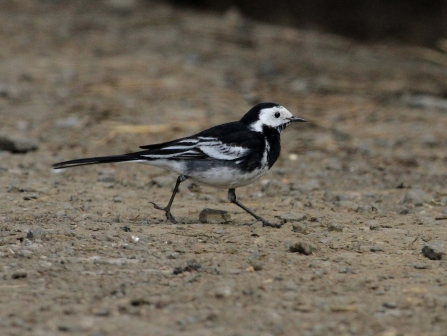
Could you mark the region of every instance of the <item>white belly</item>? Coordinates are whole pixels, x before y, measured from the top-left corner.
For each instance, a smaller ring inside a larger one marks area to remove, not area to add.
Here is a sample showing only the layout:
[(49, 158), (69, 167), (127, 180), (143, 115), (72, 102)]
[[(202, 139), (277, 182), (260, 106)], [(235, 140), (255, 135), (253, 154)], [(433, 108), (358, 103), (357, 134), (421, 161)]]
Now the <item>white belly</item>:
[(200, 172), (194, 175), (190, 174), (189, 177), (197, 183), (223, 189), (230, 189), (245, 186), (252, 183), (258, 179), (266, 173), (268, 169), (264, 169), (254, 170), (253, 172), (242, 174), (238, 169), (234, 169), (227, 167), (221, 168), (212, 168), (208, 170)]

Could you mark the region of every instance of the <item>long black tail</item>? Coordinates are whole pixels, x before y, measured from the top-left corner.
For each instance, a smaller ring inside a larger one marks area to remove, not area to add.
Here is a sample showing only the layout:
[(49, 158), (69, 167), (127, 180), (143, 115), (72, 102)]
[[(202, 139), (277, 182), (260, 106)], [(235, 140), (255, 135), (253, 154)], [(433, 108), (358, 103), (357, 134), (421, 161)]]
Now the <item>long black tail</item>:
[(62, 162), (58, 163), (52, 165), (53, 169), (58, 169), (74, 167), (79, 166), (95, 164), (110, 163), (126, 162), (133, 161), (139, 161), (139, 158), (129, 154), (125, 155), (118, 155), (98, 157), (86, 158), (67, 161)]

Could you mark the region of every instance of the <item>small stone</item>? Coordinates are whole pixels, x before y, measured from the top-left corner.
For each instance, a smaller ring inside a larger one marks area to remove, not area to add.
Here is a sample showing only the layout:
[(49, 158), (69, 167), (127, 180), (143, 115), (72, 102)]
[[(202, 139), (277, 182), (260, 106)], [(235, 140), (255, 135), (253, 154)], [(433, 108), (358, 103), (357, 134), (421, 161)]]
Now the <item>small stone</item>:
[(412, 266), (416, 269), (429, 269), (431, 268), (430, 265), (421, 263), (416, 263)]
[(446, 249), (446, 245), (444, 241), (438, 241), (434, 240), (427, 243), (422, 249), (422, 254), (426, 257), (432, 260), (439, 260), (447, 258), (445, 256), (447, 252)]
[(231, 216), (227, 211), (215, 209), (206, 208), (201, 211), (199, 215), (199, 219), (201, 223), (216, 224), (226, 224), (230, 222), (231, 222)]
[(284, 223), (292, 222), (300, 222), (306, 220), (306, 215), (302, 213), (289, 213), (287, 214), (286, 214), (278, 216)]
[(13, 272), (11, 276), (12, 279), (17, 279), (26, 278), (27, 276), (28, 275), (26, 270), (17, 270)]
[(341, 232), (343, 230), (343, 226), (339, 225), (338, 223), (332, 222), (327, 224), (327, 227), (329, 231), (334, 231)]
[(435, 225), (437, 224), (435, 218), (434, 218), (430, 216), (418, 216), (418, 224), (421, 225)]
[(13, 153), (23, 154), (28, 152), (37, 150), (38, 148), (37, 142), (33, 139), (25, 138), (21, 138), (5, 135), (0, 135), (0, 151), (4, 150)]
[(295, 232), (300, 233), (306, 235), (310, 233), (310, 232), (306, 224), (302, 223), (292, 223), (292, 231)]
[(59, 211), (55, 214), (57, 218), (58, 217), (62, 217), (66, 216), (66, 212), (64, 210), (60, 210), (62, 211)]
[(37, 239), (46, 240), (46, 233), (40, 228), (35, 228), (33, 229), (29, 229), (27, 233), (26, 238), (32, 240)]
[(115, 196), (113, 199), (113, 201), (117, 203), (122, 202), (122, 198), (118, 196)]
[(99, 175), (97, 179), (98, 182), (111, 183), (115, 182), (115, 176), (114, 178), (115, 171), (111, 169), (100, 169), (98, 173)]
[(55, 126), (58, 128), (71, 129), (75, 128), (79, 128), (81, 125), (82, 124), (80, 119), (76, 116), (70, 116), (70, 117), (59, 119), (55, 122)]
[(308, 255), (312, 254), (317, 250), (316, 246), (309, 242), (301, 241), (299, 241), (290, 246), (289, 250), (294, 253), (296, 252), (301, 254)]
[(384, 302), (383, 305), (383, 307), (390, 309), (395, 309), (397, 308), (397, 304), (393, 302)]
[(423, 191), (422, 190), (414, 189), (409, 189), (406, 193), (403, 200), (403, 203), (407, 203), (412, 204), (416, 206), (423, 206), (425, 202), (426, 203), (430, 202), (432, 199), (432, 197)]
[(380, 252), (384, 251), (384, 247), (381, 245), (374, 245), (376, 246), (372, 246), (370, 249), (371, 252)]
[(339, 201), (338, 204), (341, 207), (348, 210), (357, 211), (359, 209), (359, 205), (357, 203), (350, 201)]
[(228, 286), (222, 286), (224, 287), (220, 287), (216, 288), (214, 295), (217, 297), (215, 298), (226, 298), (231, 296), (232, 294), (232, 288)]
[(28, 194), (24, 196), (23, 197), (24, 200), (33, 200), (38, 198), (38, 194), (36, 193), (31, 193), (29, 194)]

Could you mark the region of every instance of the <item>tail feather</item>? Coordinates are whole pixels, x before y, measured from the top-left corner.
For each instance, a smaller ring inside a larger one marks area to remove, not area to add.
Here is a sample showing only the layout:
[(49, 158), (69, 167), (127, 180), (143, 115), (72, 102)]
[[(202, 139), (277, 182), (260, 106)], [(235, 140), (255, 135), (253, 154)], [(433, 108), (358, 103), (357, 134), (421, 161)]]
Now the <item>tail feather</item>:
[(129, 155), (115, 155), (111, 156), (95, 157), (89, 158), (85, 158), (67, 161), (62, 162), (58, 163), (52, 165), (53, 169), (58, 169), (67, 168), (86, 165), (96, 164), (109, 163), (113, 163), (133, 161), (138, 161), (139, 159), (133, 156)]

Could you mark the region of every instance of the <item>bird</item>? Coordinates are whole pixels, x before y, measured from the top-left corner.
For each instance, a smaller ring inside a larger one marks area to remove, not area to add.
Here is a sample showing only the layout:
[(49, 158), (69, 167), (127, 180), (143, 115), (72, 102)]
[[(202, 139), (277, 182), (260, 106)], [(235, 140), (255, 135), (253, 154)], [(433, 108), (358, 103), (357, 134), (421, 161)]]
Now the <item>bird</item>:
[(271, 223), (258, 215), (238, 201), (235, 189), (251, 184), (265, 174), (273, 165), (279, 157), (281, 149), (280, 134), (291, 122), (307, 122), (302, 118), (294, 116), (283, 106), (270, 102), (263, 102), (252, 107), (240, 120), (215, 126), (193, 135), (162, 143), (140, 146), (141, 151), (118, 155), (83, 158), (53, 164), (53, 169), (58, 169), (95, 164), (126, 162), (135, 162), (144, 163), (166, 169), (179, 175), (167, 205), (163, 207), (151, 202), (155, 209), (164, 211), (167, 219), (173, 223), (178, 223), (171, 212), (172, 205), (181, 183), (188, 179), (200, 184), (220, 189), (228, 189), (228, 200), (242, 209), (252, 216), (264, 226), (280, 228), (282, 224)]

